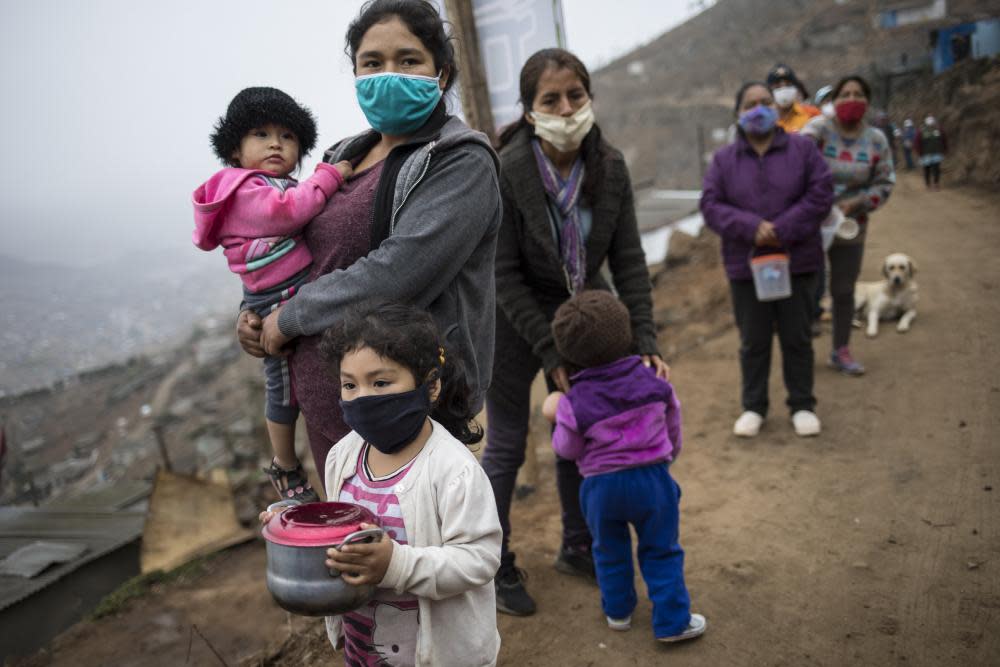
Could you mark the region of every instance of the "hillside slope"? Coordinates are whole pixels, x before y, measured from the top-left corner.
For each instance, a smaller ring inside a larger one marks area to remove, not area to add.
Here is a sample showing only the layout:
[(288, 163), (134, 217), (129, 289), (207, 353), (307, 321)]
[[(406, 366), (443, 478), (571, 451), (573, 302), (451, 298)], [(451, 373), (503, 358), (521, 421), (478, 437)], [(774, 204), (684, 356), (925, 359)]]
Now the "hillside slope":
[(960, 181), (995, 188), (1000, 185), (1000, 161), (996, 160), (1000, 152), (1000, 58), (963, 63), (937, 77), (928, 77), (915, 82), (895, 95), (890, 110), (895, 118), (912, 118), (917, 123), (929, 113), (936, 115), (949, 140), (949, 153), (943, 165), (945, 182)]
[(654, 183), (663, 187), (700, 187), (698, 126), (703, 129), (704, 149), (710, 153), (716, 146), (711, 131), (726, 128), (732, 121), (732, 97), (742, 81), (763, 79), (775, 62), (791, 64), (810, 92), (846, 74), (858, 72), (870, 77), (876, 88), (876, 104), (885, 105), (886, 80), (883, 74), (892, 71), (904, 60), (912, 65), (927, 61), (928, 31), (937, 26), (1000, 15), (1000, 0), (951, 0), (946, 20), (889, 30), (875, 28), (875, 16), (885, 3), (878, 0), (720, 0), (717, 4), (655, 40), (627, 54), (594, 73), (595, 109), (609, 140), (626, 154), (636, 183)]

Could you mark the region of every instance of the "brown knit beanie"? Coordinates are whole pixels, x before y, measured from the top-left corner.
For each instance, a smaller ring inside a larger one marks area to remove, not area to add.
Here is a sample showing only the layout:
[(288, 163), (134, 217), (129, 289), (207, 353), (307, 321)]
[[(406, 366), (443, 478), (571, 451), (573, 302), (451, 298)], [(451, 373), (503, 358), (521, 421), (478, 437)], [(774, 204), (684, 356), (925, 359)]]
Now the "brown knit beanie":
[(557, 351), (567, 361), (581, 369), (608, 364), (628, 355), (632, 344), (632, 337), (629, 313), (626, 307), (611, 293), (603, 290), (586, 290), (576, 294), (557, 309), (552, 324), (552, 331)]

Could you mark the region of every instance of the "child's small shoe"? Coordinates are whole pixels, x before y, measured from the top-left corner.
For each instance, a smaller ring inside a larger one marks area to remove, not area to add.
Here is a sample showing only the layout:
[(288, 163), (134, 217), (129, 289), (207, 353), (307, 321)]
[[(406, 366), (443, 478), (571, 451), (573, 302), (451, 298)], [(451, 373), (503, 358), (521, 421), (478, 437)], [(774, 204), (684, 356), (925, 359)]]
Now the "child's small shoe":
[(609, 616), (606, 617), (607, 622), (610, 629), (616, 631), (628, 631), (631, 627), (631, 615), (621, 619), (615, 619)]
[(312, 487), (301, 464), (290, 470), (282, 469), (273, 458), (270, 467), (264, 470), (270, 479), (272, 485), (282, 500), (295, 500), (303, 503), (319, 502), (319, 496)]
[(665, 637), (657, 637), (657, 641), (665, 643), (672, 643), (692, 639), (701, 636), (707, 630), (707, 620), (702, 614), (692, 613), (689, 623), (686, 629), (679, 634)]

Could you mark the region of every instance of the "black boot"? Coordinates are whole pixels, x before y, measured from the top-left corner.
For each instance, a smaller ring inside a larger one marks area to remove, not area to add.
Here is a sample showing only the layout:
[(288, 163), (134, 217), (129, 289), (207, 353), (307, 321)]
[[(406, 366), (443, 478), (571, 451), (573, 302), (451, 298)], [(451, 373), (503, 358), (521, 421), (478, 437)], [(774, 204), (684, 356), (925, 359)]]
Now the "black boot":
[(528, 574), (514, 565), (515, 554), (511, 551), (502, 556), (500, 567), (495, 576), (496, 604), (497, 610), (503, 613), (518, 616), (526, 616), (534, 614), (537, 609), (534, 601), (523, 586)]

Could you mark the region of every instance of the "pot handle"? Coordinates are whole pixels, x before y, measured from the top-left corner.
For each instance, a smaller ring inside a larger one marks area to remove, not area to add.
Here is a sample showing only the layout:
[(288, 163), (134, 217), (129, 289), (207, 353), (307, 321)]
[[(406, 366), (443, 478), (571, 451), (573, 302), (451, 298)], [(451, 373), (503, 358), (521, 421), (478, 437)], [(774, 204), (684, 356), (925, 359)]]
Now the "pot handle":
[(371, 528), (359, 530), (346, 536), (340, 546), (365, 542), (380, 542), (384, 533), (381, 528)]
[(266, 511), (270, 512), (274, 512), (281, 509), (297, 506), (302, 504), (301, 501), (293, 499), (287, 499), (275, 502), (267, 506)]
[[(380, 542), (385, 532), (380, 528), (370, 528), (368, 529), (363, 529), (347, 535), (341, 543), (335, 547), (339, 550), (342, 546), (359, 543), (368, 542)], [(334, 568), (329, 568), (330, 577), (336, 577), (341, 575), (340, 571)]]

